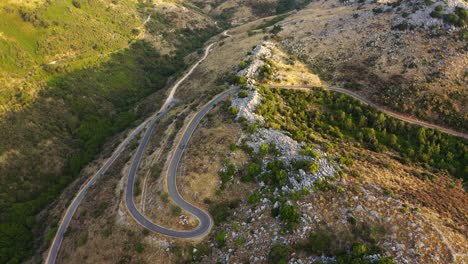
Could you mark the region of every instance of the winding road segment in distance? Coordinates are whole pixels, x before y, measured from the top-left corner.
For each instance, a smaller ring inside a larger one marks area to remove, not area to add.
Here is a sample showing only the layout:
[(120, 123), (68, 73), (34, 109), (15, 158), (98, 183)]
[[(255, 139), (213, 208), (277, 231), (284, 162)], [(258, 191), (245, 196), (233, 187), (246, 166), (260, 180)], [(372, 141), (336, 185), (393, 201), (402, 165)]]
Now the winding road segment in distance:
[(232, 88), (219, 94), (202, 108), (191, 120), (182, 137), (175, 147), (174, 153), (171, 158), (167, 174), (167, 181), (168, 193), (172, 200), (181, 208), (198, 218), (199, 224), (195, 229), (186, 231), (180, 231), (171, 229), (155, 224), (140, 212), (135, 205), (134, 196), (135, 183), (137, 178), (137, 172), (145, 149), (153, 132), (155, 125), (155, 121), (149, 126), (135, 156), (128, 176), (125, 196), (125, 200), (128, 211), (135, 221), (148, 230), (168, 236), (179, 238), (184, 238), (188, 239), (201, 237), (209, 232), (213, 223), (211, 217), (208, 213), (184, 200), (177, 189), (176, 178), (178, 165), (188, 143), (193, 133), (205, 115), (216, 105), (228, 97), (238, 92), (240, 88)]
[[(323, 89), (345, 94), (354, 98), (362, 102), (367, 105), (371, 106), (384, 113), (395, 118), (408, 123), (417, 125), (428, 128), (434, 129), (454, 136), (463, 138), (468, 139), (468, 134), (426, 122), (410, 117), (397, 113), (390, 111), (379, 106), (369, 100), (358, 94), (346, 89), (334, 87), (322, 87)], [(282, 86), (269, 86), (270, 88), (287, 89), (308, 90), (313, 89), (319, 87), (309, 86), (290, 86), (284, 85)]]

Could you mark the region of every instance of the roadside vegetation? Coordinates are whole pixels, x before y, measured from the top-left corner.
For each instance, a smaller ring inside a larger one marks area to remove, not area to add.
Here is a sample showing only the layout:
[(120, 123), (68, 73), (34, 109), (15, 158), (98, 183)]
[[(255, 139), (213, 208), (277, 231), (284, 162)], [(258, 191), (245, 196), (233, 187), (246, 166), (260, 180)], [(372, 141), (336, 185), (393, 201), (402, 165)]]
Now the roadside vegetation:
[(467, 176), (466, 153), (468, 153), (468, 144), (467, 140), (455, 137), (430, 129), (413, 125), (397, 120), (361, 103), (351, 97), (317, 88), (307, 92), (259, 87), (265, 98), (256, 111), (265, 118), (266, 126), (287, 131), (291, 133), (294, 139), (310, 143), (316, 142), (315, 133), (319, 133), (326, 138), (339, 141), (347, 140), (363, 145), (372, 150), (381, 152), (386, 151), (392, 151), (399, 154), (399, 160), (404, 163), (417, 163), (426, 168), (431, 168), (447, 172), (456, 177), (463, 179), (466, 184)]

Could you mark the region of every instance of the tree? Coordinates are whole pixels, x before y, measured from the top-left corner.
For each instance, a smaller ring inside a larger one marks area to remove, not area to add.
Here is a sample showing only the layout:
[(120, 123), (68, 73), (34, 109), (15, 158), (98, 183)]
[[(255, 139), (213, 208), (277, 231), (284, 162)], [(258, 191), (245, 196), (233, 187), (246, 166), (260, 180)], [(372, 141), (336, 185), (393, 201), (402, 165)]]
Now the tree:
[(292, 252), (292, 248), (290, 246), (283, 244), (279, 243), (275, 243), (272, 247), (268, 256), (269, 263), (278, 264), (286, 264), (288, 261)]
[(420, 127), (418, 130), (418, 140), (421, 145), (425, 145), (426, 143), (426, 129), (424, 127)]
[(251, 181), (257, 176), (261, 173), (261, 168), (259, 164), (255, 163), (250, 163), (247, 167), (247, 173), (243, 179), (245, 181)]
[(288, 12), (295, 8), (295, 1), (293, 0), (279, 0), (277, 5), (276, 12), (278, 14), (280, 14)]
[(292, 205), (289, 205), (286, 204), (282, 205), (279, 211), (279, 216), (280, 220), (284, 222), (289, 230), (293, 230), (294, 226), (298, 224), (300, 220), (300, 214), (296, 212), (296, 208)]
[(389, 139), (389, 143), (391, 147), (396, 148), (398, 147), (398, 137), (394, 134), (390, 134)]

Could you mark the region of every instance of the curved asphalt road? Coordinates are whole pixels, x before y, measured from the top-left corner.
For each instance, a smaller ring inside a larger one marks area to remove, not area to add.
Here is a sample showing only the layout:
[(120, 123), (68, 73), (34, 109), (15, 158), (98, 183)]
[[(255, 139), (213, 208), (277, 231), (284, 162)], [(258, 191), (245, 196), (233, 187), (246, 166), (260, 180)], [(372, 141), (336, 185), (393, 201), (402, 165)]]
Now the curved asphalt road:
[[(68, 207), (61, 221), (57, 231), (49, 249), (45, 262), (47, 264), (55, 264), (63, 239), (65, 233), (77, 209), (81, 203), (90, 187), (93, 186), (100, 176), (106, 172), (107, 170), (120, 155), (134, 138), (149, 124), (145, 137), (151, 129), (153, 131), (155, 122), (165, 114), (173, 102), (173, 97), (177, 89), (181, 84), (209, 54), (214, 43), (213, 43), (206, 47), (204, 55), (198, 62), (194, 64), (186, 74), (180, 79), (177, 82), (170, 90), (168, 97), (159, 112), (155, 113), (143, 122), (131, 132), (117, 148), (99, 171), (91, 177), (87, 183), (80, 189)], [(221, 33), (226, 36), (227, 31)], [(145, 23), (151, 18), (149, 16)], [(135, 217), (136, 219), (140, 219), (140, 217)]]
[(139, 147), (136, 154), (129, 173), (125, 196), (126, 206), (131, 216), (141, 225), (148, 230), (172, 237), (181, 238), (196, 238), (204, 235), (208, 233), (212, 226), (213, 222), (209, 214), (184, 200), (178, 191), (176, 183), (177, 168), (186, 146), (195, 130), (205, 115), (217, 104), (229, 96), (234, 94), (239, 91), (239, 88), (232, 88), (218, 95), (208, 103), (193, 117), (179, 142), (171, 159), (167, 175), (168, 193), (172, 200), (180, 207), (193, 215), (199, 219), (199, 224), (195, 229), (187, 231), (179, 231), (163, 227), (154, 223), (141, 213), (136, 207), (134, 199), (134, 189), (138, 168), (144, 151), (150, 139), (154, 129), (155, 122), (152, 122), (145, 134), (144, 138)]
[[(377, 105), (369, 100), (358, 94), (348, 90), (342, 88), (332, 87), (324, 87), (324, 89), (330, 90), (336, 92), (348, 95), (370, 106), (371, 106), (388, 115), (405, 122), (421, 126), (437, 130), (454, 136), (463, 138), (468, 139), (468, 134), (450, 129), (419, 120), (400, 114), (387, 110)], [(296, 89), (300, 90), (317, 88), (312, 86), (270, 86), (270, 88), (291, 89)]]
[(134, 139), (137, 134), (139, 134), (150, 121), (159, 119), (162, 115), (159, 111), (158, 113), (152, 116), (146, 120), (133, 130), (117, 148), (112, 155), (100, 169), (97, 173), (92, 176), (89, 180), (79, 191), (68, 207), (61, 221), (53, 241), (50, 247), (45, 263), (50, 264), (54, 264), (58, 254), (65, 233), (70, 223), (72, 218), (80, 204), (90, 187), (94, 185), (99, 177), (107, 171), (107, 170), (126, 148), (130, 142)]

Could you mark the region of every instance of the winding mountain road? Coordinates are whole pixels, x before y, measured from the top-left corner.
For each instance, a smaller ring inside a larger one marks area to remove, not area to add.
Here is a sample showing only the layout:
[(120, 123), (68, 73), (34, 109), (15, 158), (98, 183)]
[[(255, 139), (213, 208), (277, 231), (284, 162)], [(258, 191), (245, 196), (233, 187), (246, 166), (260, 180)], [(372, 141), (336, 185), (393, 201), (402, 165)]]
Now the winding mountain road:
[[(435, 129), (440, 131), (454, 136), (463, 138), (468, 139), (468, 134), (433, 124), (423, 121), (412, 118), (414, 117), (410, 117), (394, 112), (390, 111), (379, 106), (369, 100), (358, 94), (346, 89), (334, 87), (324, 87), (324, 89), (340, 93), (345, 94), (354, 98), (362, 102), (367, 105), (371, 106), (388, 115), (405, 122), (417, 125), (428, 128)], [(291, 89), (301, 90), (308, 89), (312, 89), (317, 88), (312, 86), (289, 86), (286, 85), (282, 86), (269, 86), (270, 88)]]
[[(180, 207), (199, 219), (199, 224), (194, 230), (182, 231), (174, 230), (160, 226), (154, 223), (139, 211), (135, 204), (134, 197), (135, 185), (138, 169), (146, 147), (155, 128), (157, 122), (161, 117), (165, 115), (174, 101), (174, 95), (177, 89), (193, 72), (199, 65), (207, 57), (215, 43), (206, 47), (204, 55), (199, 61), (192, 66), (188, 72), (172, 86), (167, 98), (160, 111), (151, 116), (130, 132), (96, 174), (93, 175), (84, 185), (76, 195), (68, 207), (61, 221), (48, 253), (45, 263), (50, 264), (54, 264), (56, 260), (65, 233), (77, 209), (86, 195), (86, 193), (107, 170), (120, 155), (134, 138), (146, 128), (145, 134), (138, 148), (131, 166), (127, 181), (125, 193), (125, 203), (130, 214), (140, 225), (149, 230), (165, 235), (180, 238), (196, 238), (207, 234), (213, 225), (213, 221), (208, 213), (184, 200), (177, 189), (176, 178), (178, 165), (186, 147), (193, 133), (203, 118), (214, 106), (228, 97), (238, 92), (239, 88), (230, 89), (216, 96), (208, 103), (201, 108), (191, 120), (177, 145), (171, 158), (169, 168), (167, 174), (167, 184), (169, 195), (174, 202)], [(329, 87), (325, 89), (349, 95), (368, 105), (372, 106), (385, 113), (400, 120), (410, 123), (438, 130), (459, 137), (468, 138), (467, 134), (411, 118), (389, 111), (378, 106), (367, 99), (351, 91), (340, 88)], [(294, 89), (312, 89), (312, 86), (270, 86), (271, 88)], [(231, 37), (226, 31), (221, 34), (226, 37)]]
[(219, 94), (202, 108), (191, 120), (183, 134), (181, 139), (177, 144), (174, 152), (171, 158), (169, 168), (167, 174), (167, 181), (168, 193), (172, 200), (181, 208), (198, 218), (199, 224), (195, 229), (187, 231), (179, 231), (163, 227), (154, 223), (139, 211), (135, 204), (134, 195), (135, 184), (137, 177), (137, 172), (145, 149), (151, 137), (155, 126), (154, 121), (148, 128), (134, 158), (128, 177), (125, 195), (125, 200), (128, 211), (135, 221), (148, 230), (172, 237), (181, 238), (195, 238), (200, 237), (208, 233), (212, 226), (213, 222), (209, 214), (203, 210), (185, 201), (178, 191), (176, 182), (177, 170), (179, 162), (190, 139), (193, 133), (205, 115), (216, 105), (228, 97), (238, 92), (240, 88), (234, 88), (225, 91)]
[[(155, 123), (158, 120), (167, 112), (174, 100), (174, 95), (179, 85), (189, 77), (202, 61), (206, 59), (215, 43), (212, 43), (205, 48), (204, 56), (191, 67), (189, 71), (180, 78), (171, 88), (168, 96), (165, 102), (159, 111), (148, 118), (137, 127), (130, 132), (124, 140), (123, 140), (97, 173), (92, 176), (80, 189), (68, 207), (60, 222), (56, 233), (50, 247), (45, 260), (45, 264), (55, 264), (63, 239), (65, 233), (68, 228), (73, 217), (89, 189), (94, 185), (101, 175), (105, 173), (108, 169), (126, 148), (131, 141), (141, 132), (147, 127), (145, 138), (149, 131), (153, 131)], [(143, 223), (146, 218), (138, 216), (134, 219), (140, 219)], [(227, 34), (227, 30), (221, 34)], [(206, 226), (206, 216), (204, 219)], [(147, 139), (145, 145), (147, 144)], [(209, 224), (211, 227), (211, 222)]]

